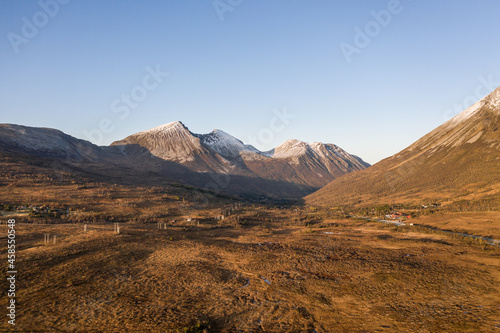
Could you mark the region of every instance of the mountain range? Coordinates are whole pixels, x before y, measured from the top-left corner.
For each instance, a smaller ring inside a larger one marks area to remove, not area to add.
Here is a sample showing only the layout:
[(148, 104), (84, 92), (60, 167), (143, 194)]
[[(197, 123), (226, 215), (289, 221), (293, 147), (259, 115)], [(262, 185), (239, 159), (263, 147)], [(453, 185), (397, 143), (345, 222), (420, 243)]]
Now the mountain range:
[(11, 158), (23, 157), (25, 161), (64, 170), (70, 173), (75, 172), (92, 177), (111, 178), (125, 178), (139, 185), (146, 178), (161, 181), (177, 182), (220, 192), (254, 198), (299, 198), (318, 189), (337, 177), (346, 173), (367, 168), (369, 164), (333, 144), (309, 143), (290, 139), (271, 151), (262, 152), (221, 130), (215, 130), (207, 134), (194, 134), (181, 122), (177, 121), (134, 134), (122, 140), (114, 142), (109, 146), (96, 146), (89, 142), (75, 138), (55, 129), (29, 127), (10, 124), (0, 124), (0, 153)]
[(306, 203), (326, 206), (349, 204), (362, 205), (409, 202), (426, 202), (438, 201), (443, 203), (462, 202), (471, 203), (482, 200), (492, 200), (499, 204), (500, 191), (500, 87), (461, 113), (443, 124), (400, 152), (366, 169), (339, 177), (318, 191), (306, 197)]
[(296, 140), (288, 140), (276, 148), (266, 152), (262, 152), (250, 145), (246, 145), (240, 140), (221, 130), (215, 130), (207, 134), (194, 134), (180, 122), (176, 121), (141, 132), (132, 135), (120, 141), (112, 142), (111, 147), (120, 147), (129, 156), (131, 147), (138, 146), (142, 147), (145, 155), (150, 154), (161, 159), (178, 163), (195, 172), (202, 172), (238, 175), (282, 181), (319, 188), (325, 185), (336, 177), (352, 171), (364, 169), (370, 165), (356, 156), (352, 155), (335, 145), (316, 142), (311, 144)]
[(75, 138), (55, 129), (29, 127), (10, 124), (0, 124), (0, 161), (4, 168), (14, 164), (20, 168), (29, 166), (32, 173), (69, 177), (81, 177), (103, 181), (139, 185), (184, 184), (242, 198), (259, 200), (304, 198), (307, 204), (324, 206), (438, 202), (442, 203), (490, 201), (500, 201), (500, 87), (490, 94), (400, 152), (371, 166), (360, 158), (350, 154), (334, 144), (308, 143), (297, 140), (288, 140), (270, 151), (260, 151), (225, 132), (217, 129), (207, 134), (194, 134), (180, 121), (173, 122), (131, 135), (108, 146), (97, 146), (89, 142)]

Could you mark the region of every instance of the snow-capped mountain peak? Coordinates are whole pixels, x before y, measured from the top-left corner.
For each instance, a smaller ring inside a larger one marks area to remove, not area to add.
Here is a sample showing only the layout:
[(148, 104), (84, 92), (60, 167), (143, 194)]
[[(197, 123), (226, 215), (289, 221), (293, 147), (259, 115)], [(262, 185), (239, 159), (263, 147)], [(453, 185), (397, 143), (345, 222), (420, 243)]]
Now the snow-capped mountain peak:
[(112, 145), (126, 145), (135, 144), (148, 149), (152, 155), (165, 159), (183, 163), (184, 162), (194, 161), (195, 155), (203, 152), (203, 148), (200, 143), (199, 139), (189, 131), (187, 127), (179, 121), (175, 121), (146, 130), (132, 135), (120, 141), (112, 143)]
[(135, 134), (112, 144), (132, 147), (139, 146), (146, 149), (150, 154), (165, 160), (179, 163), (193, 171), (242, 175), (252, 177), (256, 176), (279, 180), (285, 179), (289, 181), (316, 186), (322, 186), (335, 177), (351, 171), (362, 169), (369, 165), (354, 156), (350, 155), (335, 145), (316, 142), (311, 144), (298, 140), (288, 140), (269, 152), (262, 152), (224, 131), (216, 129), (207, 134), (199, 134), (193, 133), (181, 122), (177, 121), (159, 126), (146, 131)]
[(305, 154), (310, 147), (307, 143), (299, 140), (293, 139), (289, 139), (284, 142), (280, 145), (274, 149), (273, 158), (281, 158), (296, 157)]
[(348, 154), (343, 150), (337, 146), (333, 144), (326, 144), (321, 142), (317, 142), (309, 143), (295, 139), (291, 139), (286, 141), (274, 149), (273, 158), (282, 158), (297, 157), (303, 155), (307, 153), (321, 156), (322, 157), (326, 157), (330, 155), (334, 155), (340, 157), (346, 157)]
[(240, 155), (240, 153), (245, 151), (248, 152), (259, 153), (259, 151), (250, 145), (246, 145), (241, 141), (233, 136), (219, 129), (215, 129), (209, 134), (198, 135), (202, 143), (208, 146), (218, 153), (222, 156), (229, 157), (235, 157)]
[(180, 121), (175, 121), (173, 122), (167, 123), (147, 130), (139, 133), (154, 133), (168, 131), (181, 131), (188, 130), (186, 126)]

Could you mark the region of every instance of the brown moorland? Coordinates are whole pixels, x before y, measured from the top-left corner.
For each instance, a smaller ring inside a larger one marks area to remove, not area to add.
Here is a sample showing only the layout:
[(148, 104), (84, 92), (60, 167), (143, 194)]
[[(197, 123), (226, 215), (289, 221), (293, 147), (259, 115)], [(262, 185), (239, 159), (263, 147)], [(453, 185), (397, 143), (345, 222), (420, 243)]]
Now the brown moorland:
[[(118, 235), (111, 224), (90, 224), (86, 232), (81, 224), (24, 224), (20, 218), (17, 226), (18, 248), (18, 272), (16, 329), (20, 331), (116, 332), (135, 331), (168, 332), (374, 332), (468, 332), (491, 331), (498, 328), (500, 312), (500, 248), (483, 243), (438, 233), (432, 234), (365, 221), (328, 219), (311, 221), (307, 227), (302, 221), (294, 221), (296, 210), (254, 207), (250, 211), (242, 208), (233, 211), (247, 218), (233, 228), (220, 222), (196, 224), (184, 222), (158, 229), (157, 224), (122, 223)], [(56, 243), (44, 244), (44, 234), (57, 235)], [(0, 324), (1, 330), (9, 330), (5, 319)], [(2, 297), (0, 307), (5, 309), (7, 297)], [(6, 234), (6, 226), (2, 224), (2, 235)], [(7, 251), (2, 248), (2, 258)], [(0, 278), (6, 278), (3, 270)]]
[(431, 215), (424, 215), (412, 221), (412, 222), (461, 233), (466, 233), (496, 239), (500, 239), (500, 212), (496, 211), (487, 211), (483, 212), (471, 212), (449, 213), (439, 213)]

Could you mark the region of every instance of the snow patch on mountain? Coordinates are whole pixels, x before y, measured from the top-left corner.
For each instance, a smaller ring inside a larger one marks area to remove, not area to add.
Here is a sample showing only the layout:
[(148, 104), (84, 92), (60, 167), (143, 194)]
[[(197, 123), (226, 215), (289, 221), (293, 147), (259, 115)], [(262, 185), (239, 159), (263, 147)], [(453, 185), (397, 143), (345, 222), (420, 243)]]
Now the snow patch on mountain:
[(450, 124), (456, 124), (466, 120), (473, 116), (485, 103), (484, 99), (477, 102), (456, 116), (449, 120)]
[(178, 121), (174, 121), (174, 122), (167, 123), (147, 130), (138, 133), (136, 134), (145, 133), (154, 133), (168, 131), (181, 131), (187, 129), (182, 122)]
[(489, 102), (488, 100), (490, 107), (500, 112), (500, 87), (499, 87), (493, 91), (490, 95)]
[(462, 122), (472, 117), (479, 110), (484, 106), (488, 106), (493, 109), (500, 111), (500, 86), (490, 94), (484, 98), (475, 103), (471, 106), (450, 120), (449, 123), (450, 125), (454, 125)]
[(195, 161), (195, 155), (205, 152), (199, 139), (190, 132), (187, 127), (183, 125), (181, 121), (175, 121), (146, 130), (132, 135), (120, 141), (115, 142), (111, 145), (137, 144), (148, 149), (153, 155), (164, 159), (183, 163)]
[[(325, 182), (334, 175), (339, 175), (349, 171), (365, 168), (366, 164), (358, 158), (347, 153), (335, 145), (317, 142), (310, 144), (299, 140), (289, 139), (274, 149), (264, 152), (244, 143), (235, 137), (221, 130), (216, 129), (207, 134), (198, 134), (190, 132), (179, 120), (159, 126), (130, 136), (121, 141), (113, 143), (113, 145), (138, 145), (145, 148), (153, 155), (166, 160), (182, 163), (189, 168), (198, 172), (210, 172), (249, 175), (264, 173), (269, 177), (276, 177), (276, 174), (284, 173), (298, 181), (308, 184), (312, 181), (316, 186), (325, 184), (316, 179), (310, 180), (306, 172), (321, 173)], [(296, 165), (303, 165), (297, 168), (298, 172), (291, 172)], [(254, 170), (259, 165), (264, 168)], [(273, 159), (278, 161), (269, 161)]]
[(274, 149), (272, 156), (274, 158), (285, 158), (296, 157), (302, 155), (306, 153), (308, 149), (311, 149), (307, 143), (305, 142), (293, 139), (291, 139), (286, 141)]
[(324, 159), (329, 159), (334, 157), (345, 159), (351, 158), (351, 155), (339, 147), (333, 144), (327, 144), (319, 142), (308, 143), (298, 140), (292, 139), (286, 141), (282, 144), (273, 150), (271, 156), (274, 158), (284, 158), (297, 157), (305, 154), (309, 154), (316, 155)]
[(229, 157), (235, 157), (239, 156), (243, 152), (261, 153), (251, 145), (246, 145), (241, 141), (233, 136), (221, 130), (215, 129), (210, 134), (197, 135), (201, 140), (202, 143), (208, 146), (222, 156)]

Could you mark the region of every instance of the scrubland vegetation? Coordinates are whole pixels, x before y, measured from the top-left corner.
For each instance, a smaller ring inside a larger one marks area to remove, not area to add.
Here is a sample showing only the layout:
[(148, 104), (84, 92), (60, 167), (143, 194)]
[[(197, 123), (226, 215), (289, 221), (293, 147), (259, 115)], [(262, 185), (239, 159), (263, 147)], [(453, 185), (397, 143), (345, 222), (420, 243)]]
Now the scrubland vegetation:
[[(246, 201), (175, 184), (159, 184), (155, 186), (122, 185), (98, 180), (57, 178), (39, 181), (26, 175), (0, 185), (1, 219), (15, 218), (17, 222), (18, 309), (16, 323), (17, 331), (50, 331), (253, 332), (472, 332), (493, 331), (500, 326), (500, 248), (484, 241), (441, 231), (445, 229), (498, 238), (498, 213), (494, 211), (460, 212), (439, 203), (386, 204), (377, 206), (325, 208), (295, 204), (265, 204)], [(402, 226), (380, 223), (375, 220), (395, 211), (406, 212), (415, 224)], [(0, 330), (9, 330), (7, 322), (1, 321)], [(7, 298), (3, 296), (0, 306), (5, 308)], [(1, 247), (2, 258), (6, 256), (6, 247)], [(6, 225), (2, 224), (2, 235), (6, 235)], [(6, 279), (4, 270), (0, 277)]]

